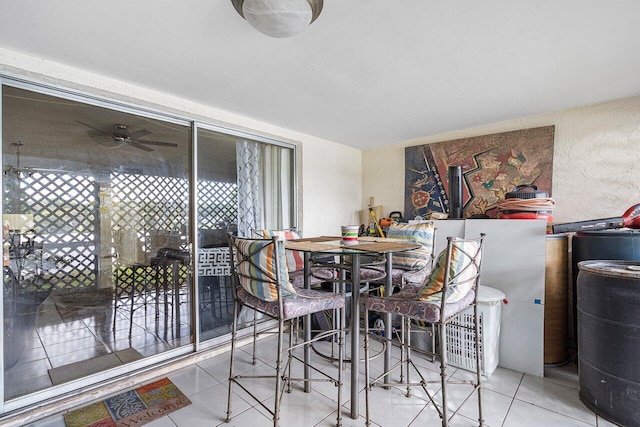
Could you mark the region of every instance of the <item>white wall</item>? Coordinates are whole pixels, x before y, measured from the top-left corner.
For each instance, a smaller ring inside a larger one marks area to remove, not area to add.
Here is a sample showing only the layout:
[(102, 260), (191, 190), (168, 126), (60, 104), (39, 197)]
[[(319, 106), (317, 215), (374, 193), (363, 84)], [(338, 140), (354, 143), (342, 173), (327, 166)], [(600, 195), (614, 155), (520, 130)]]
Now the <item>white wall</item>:
[(340, 225), (359, 224), (358, 213), (362, 198), (362, 174), (361, 151), (340, 144), (325, 141), (317, 143), (305, 143), (302, 148), (303, 160), (303, 186), (304, 198), (302, 220), (303, 233), (307, 236), (318, 235), (340, 235)]
[(592, 106), (486, 125), (481, 127), (431, 136), (403, 143), (365, 151), (363, 155), (363, 195), (376, 197), (376, 204), (384, 205), (384, 215), (394, 210), (404, 211), (404, 147), (541, 126), (555, 125), (555, 134), (552, 196), (557, 205), (553, 213), (553, 222), (567, 222), (620, 216), (629, 207), (640, 202), (640, 96)]
[(57, 86), (132, 104), (142, 107), (195, 119), (212, 124), (249, 132), (296, 144), (298, 148), (298, 176), (299, 224), (305, 235), (332, 234), (339, 235), (339, 225), (354, 223), (362, 198), (362, 184), (361, 151), (339, 144), (216, 109), (167, 94), (137, 86), (61, 64), (44, 60), (9, 50), (0, 48), (0, 71), (16, 77), (23, 77), (31, 81)]

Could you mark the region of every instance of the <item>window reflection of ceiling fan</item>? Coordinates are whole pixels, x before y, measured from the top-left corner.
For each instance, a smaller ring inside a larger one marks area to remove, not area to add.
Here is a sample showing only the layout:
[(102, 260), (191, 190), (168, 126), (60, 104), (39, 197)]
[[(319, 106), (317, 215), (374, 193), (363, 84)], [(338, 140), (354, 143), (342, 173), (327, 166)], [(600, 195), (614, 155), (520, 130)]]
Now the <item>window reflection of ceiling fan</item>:
[(150, 145), (172, 147), (179, 147), (174, 143), (139, 139), (151, 134), (149, 130), (143, 129), (133, 132), (129, 132), (127, 125), (121, 124), (116, 124), (109, 132), (79, 121), (75, 122), (91, 129), (86, 132), (98, 144), (106, 148), (118, 148), (126, 144), (144, 151), (150, 152), (154, 150), (145, 145)]

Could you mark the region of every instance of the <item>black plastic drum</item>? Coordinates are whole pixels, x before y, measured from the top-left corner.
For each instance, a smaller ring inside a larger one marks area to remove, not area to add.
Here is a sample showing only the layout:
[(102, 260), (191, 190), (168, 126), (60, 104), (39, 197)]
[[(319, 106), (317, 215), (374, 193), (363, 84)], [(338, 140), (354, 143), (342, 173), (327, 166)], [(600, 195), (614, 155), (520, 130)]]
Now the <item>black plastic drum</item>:
[(573, 281), (571, 290), (573, 298), (572, 310), (573, 316), (573, 331), (575, 337), (577, 324), (576, 308), (577, 300), (576, 287), (578, 272), (578, 263), (582, 261), (591, 260), (617, 260), (640, 261), (640, 230), (624, 229), (619, 229), (615, 230), (610, 230), (578, 232), (572, 237), (572, 273)]
[(640, 261), (640, 230), (624, 229), (618, 229), (616, 230), (610, 230), (578, 232), (572, 237), (572, 252), (574, 281), (577, 278), (579, 262), (589, 260), (619, 260)]
[(580, 394), (581, 400), (596, 413), (615, 423), (627, 426), (640, 426), (640, 262), (596, 260), (580, 262), (577, 287), (578, 351)]

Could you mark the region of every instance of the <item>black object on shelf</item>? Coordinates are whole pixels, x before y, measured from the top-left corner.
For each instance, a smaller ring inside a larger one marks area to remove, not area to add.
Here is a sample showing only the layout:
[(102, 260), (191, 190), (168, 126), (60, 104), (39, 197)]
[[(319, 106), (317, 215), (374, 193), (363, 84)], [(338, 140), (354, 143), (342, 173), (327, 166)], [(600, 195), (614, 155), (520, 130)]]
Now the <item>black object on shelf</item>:
[(462, 194), (462, 166), (449, 166), (448, 172), (449, 188), (449, 218), (455, 219), (459, 219), (463, 217)]

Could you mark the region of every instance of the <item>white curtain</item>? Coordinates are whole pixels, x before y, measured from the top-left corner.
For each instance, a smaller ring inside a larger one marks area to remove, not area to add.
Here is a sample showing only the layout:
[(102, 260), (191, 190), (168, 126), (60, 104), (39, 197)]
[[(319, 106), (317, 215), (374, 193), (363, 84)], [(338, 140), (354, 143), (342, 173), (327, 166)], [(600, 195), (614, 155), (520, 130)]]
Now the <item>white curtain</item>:
[(236, 142), (237, 172), (238, 210), (238, 235), (242, 237), (252, 237), (251, 229), (258, 230), (263, 228), (263, 206), (261, 178), (260, 143), (243, 139)]
[(292, 171), (293, 165), (292, 159), (293, 153), (292, 149), (266, 144), (262, 146), (262, 155), (261, 159), (262, 169), (262, 191), (264, 203), (264, 216), (265, 228), (270, 229), (287, 229), (295, 226), (294, 219), (293, 205), (294, 201), (293, 192), (293, 175)]
[[(252, 237), (251, 229), (258, 230), (265, 228), (274, 229), (290, 228), (294, 225), (293, 204), (293, 167), (292, 163), (293, 150), (276, 146), (242, 139), (236, 142), (238, 207), (238, 236)], [(254, 318), (261, 319), (264, 315), (242, 307), (237, 319), (243, 327), (251, 325)]]
[[(237, 175), (238, 209), (238, 236), (243, 237), (254, 237), (251, 230), (258, 230), (263, 229), (263, 207), (261, 178), (260, 143), (243, 139), (237, 141), (236, 146)], [(254, 319), (258, 320), (262, 318), (263, 314), (243, 306), (238, 315), (238, 321), (241, 327), (246, 327), (252, 324)]]

